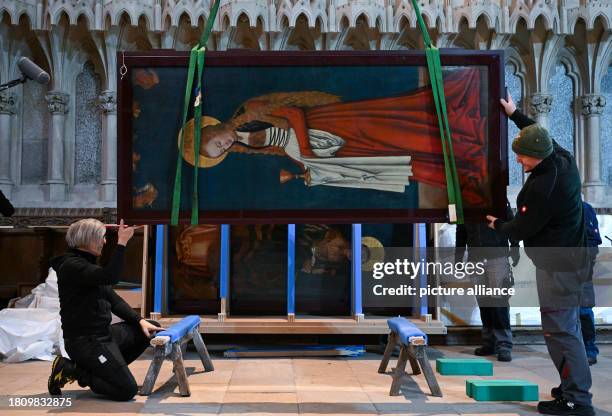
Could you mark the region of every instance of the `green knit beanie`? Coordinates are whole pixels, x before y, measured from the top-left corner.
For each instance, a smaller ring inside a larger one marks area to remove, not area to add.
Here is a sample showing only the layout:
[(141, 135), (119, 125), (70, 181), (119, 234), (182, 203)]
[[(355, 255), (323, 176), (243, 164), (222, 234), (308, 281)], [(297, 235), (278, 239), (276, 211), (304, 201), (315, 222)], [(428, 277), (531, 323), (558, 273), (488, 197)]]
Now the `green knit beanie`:
[(514, 140), (512, 144), (512, 149), (515, 153), (528, 156), (534, 157), (538, 159), (544, 159), (550, 155), (553, 151), (552, 141), (547, 130), (538, 124), (533, 124), (522, 129), (519, 134)]

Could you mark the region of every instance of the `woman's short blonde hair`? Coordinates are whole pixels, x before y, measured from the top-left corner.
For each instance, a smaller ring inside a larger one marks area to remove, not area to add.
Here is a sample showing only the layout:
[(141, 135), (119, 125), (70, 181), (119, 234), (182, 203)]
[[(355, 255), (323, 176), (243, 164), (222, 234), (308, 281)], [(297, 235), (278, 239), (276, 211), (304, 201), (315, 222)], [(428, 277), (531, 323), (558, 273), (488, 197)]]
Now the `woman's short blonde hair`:
[(93, 243), (97, 243), (104, 238), (106, 230), (104, 225), (100, 220), (89, 218), (77, 221), (69, 226), (66, 236), (66, 242), (70, 248), (83, 248), (88, 247)]

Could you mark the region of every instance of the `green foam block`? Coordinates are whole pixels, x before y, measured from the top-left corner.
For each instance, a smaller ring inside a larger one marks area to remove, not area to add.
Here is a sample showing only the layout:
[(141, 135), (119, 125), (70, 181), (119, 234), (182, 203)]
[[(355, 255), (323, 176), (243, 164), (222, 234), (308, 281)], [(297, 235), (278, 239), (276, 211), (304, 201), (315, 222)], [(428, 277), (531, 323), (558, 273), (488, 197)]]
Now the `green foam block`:
[(537, 401), (539, 397), (538, 385), (525, 380), (466, 380), (466, 393), (468, 397), (471, 397), (477, 401)]
[(440, 358), (436, 360), (436, 369), (439, 374), (444, 375), (475, 375), (488, 376), (493, 375), (493, 363), (485, 359), (462, 359)]

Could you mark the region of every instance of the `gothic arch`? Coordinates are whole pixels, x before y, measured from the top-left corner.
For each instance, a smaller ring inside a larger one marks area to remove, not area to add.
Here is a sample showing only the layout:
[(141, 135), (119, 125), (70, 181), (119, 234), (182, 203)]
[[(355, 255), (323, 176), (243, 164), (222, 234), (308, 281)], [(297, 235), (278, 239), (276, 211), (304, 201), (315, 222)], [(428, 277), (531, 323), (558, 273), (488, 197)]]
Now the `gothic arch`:
[(297, 19), (298, 19), (300, 15), (304, 15), (307, 18), (309, 27), (314, 27), (314, 23), (315, 23), (311, 10), (305, 7), (297, 7), (293, 9), (292, 14), (290, 21), (290, 25), (291, 27), (295, 27)]
[(596, 14), (588, 21), (587, 28), (590, 30), (594, 29), (596, 20), (600, 18), (603, 23), (603, 28), (607, 31), (611, 29), (610, 18), (609, 16), (602, 12)]
[[(612, 62), (612, 41), (609, 40), (603, 44), (603, 49), (599, 52), (593, 76), (593, 92), (598, 94), (601, 90), (601, 86), (603, 79), (608, 73), (608, 69)], [(605, 28), (605, 21), (603, 18), (595, 19), (594, 27), (601, 21), (601, 25)], [(608, 105), (612, 105), (612, 103), (608, 103)]]
[(483, 10), (481, 13), (476, 16), (473, 16), (473, 20), (471, 23), (470, 28), (476, 28), (478, 20), (483, 17), (485, 22), (488, 29), (495, 29), (495, 25), (494, 21), (487, 11)]
[(175, 10), (174, 9), (171, 18), (171, 22), (172, 26), (174, 26), (178, 27), (179, 23), (181, 19), (182, 15), (187, 15), (189, 19), (190, 24), (193, 28), (196, 25), (198, 20), (194, 18), (193, 13), (192, 15), (192, 10), (190, 10), (186, 7), (181, 7)]
[(13, 13), (8, 8), (4, 7), (0, 8), (0, 23), (1, 23), (4, 17), (4, 15), (8, 16), (9, 22), (9, 23), (14, 25), (18, 23), (17, 22), (14, 18)]
[(365, 20), (368, 27), (370, 28), (374, 28), (373, 23), (374, 22), (371, 16), (367, 12), (363, 11), (360, 13), (355, 15), (352, 22), (351, 23), (351, 27), (355, 27), (357, 25), (357, 21), (363, 16)]
[(232, 19), (231, 17), (232, 25), (233, 27), (237, 27), (240, 16), (244, 15), (247, 17), (249, 24), (250, 27), (255, 27), (256, 23), (253, 26), (253, 22), (256, 22), (251, 13), (244, 8), (240, 8), (236, 13), (234, 13)]
[(560, 64), (564, 66), (567, 75), (572, 81), (574, 92), (574, 97), (580, 97), (584, 92), (584, 87), (583, 80), (589, 77), (585, 73), (585, 68), (580, 65), (576, 58), (574, 50), (569, 48), (562, 48), (558, 54), (555, 64)]
[(404, 20), (408, 22), (408, 25), (414, 27), (415, 23), (411, 20), (411, 14), (407, 11), (405, 10), (400, 13), (395, 15), (394, 17), (393, 24), (393, 30), (398, 33), (402, 32), (403, 26), (402, 28), (402, 23)]
[(112, 25), (119, 25), (119, 24), (121, 20), (124, 15), (128, 17), (128, 24), (131, 26), (135, 26), (136, 22), (137, 24), (137, 19), (126, 9), (125, 8), (121, 8), (114, 14), (114, 18), (111, 14), (111, 21)]
[(510, 18), (510, 28), (511, 32), (516, 33), (518, 27), (521, 20), (525, 22), (527, 29), (531, 29), (528, 24), (529, 20), (529, 16), (525, 12), (516, 10), (515, 11)]
[(511, 47), (506, 49), (506, 60), (505, 65), (509, 65), (514, 68), (513, 74), (518, 77), (521, 81), (521, 87), (522, 97), (527, 97), (529, 90), (527, 70), (524, 62), (519, 53), (515, 48)]
[(536, 23), (539, 18), (542, 17), (544, 22), (544, 26), (546, 30), (553, 30), (555, 29), (554, 24), (551, 20), (549, 15), (546, 13), (541, 12), (543, 13), (533, 13), (527, 21), (528, 25), (527, 27), (531, 30), (535, 28)]
[(326, 14), (322, 11), (320, 11), (320, 13), (315, 16), (315, 28), (318, 20), (320, 23), (320, 27), (322, 32), (328, 32), (328, 19)]

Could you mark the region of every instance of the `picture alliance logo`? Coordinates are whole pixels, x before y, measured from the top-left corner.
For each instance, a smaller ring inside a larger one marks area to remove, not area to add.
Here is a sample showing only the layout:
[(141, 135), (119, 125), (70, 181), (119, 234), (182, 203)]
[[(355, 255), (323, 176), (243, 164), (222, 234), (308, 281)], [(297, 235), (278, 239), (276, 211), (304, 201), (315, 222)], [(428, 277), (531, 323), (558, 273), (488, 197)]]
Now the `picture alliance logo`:
[(438, 274), (451, 275), (458, 279), (463, 279), (468, 276), (482, 276), (485, 272), (485, 262), (428, 262), (424, 260), (417, 262), (413, 262), (406, 259), (397, 259), (393, 262), (377, 262), (373, 264), (372, 272), (373, 278), (377, 280), (382, 279), (388, 276), (405, 276), (411, 279), (415, 279), (418, 275), (433, 275)]

